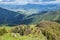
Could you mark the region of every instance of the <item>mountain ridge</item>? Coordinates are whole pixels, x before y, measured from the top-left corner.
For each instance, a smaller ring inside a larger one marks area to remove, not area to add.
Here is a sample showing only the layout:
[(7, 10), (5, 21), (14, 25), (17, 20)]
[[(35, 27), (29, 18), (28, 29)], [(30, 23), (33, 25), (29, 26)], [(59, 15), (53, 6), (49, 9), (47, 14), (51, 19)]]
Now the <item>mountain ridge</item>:
[(37, 9), (41, 11), (45, 11), (48, 10), (46, 11), (51, 10), (49, 11), (54, 10), (60, 10), (59, 7), (60, 9), (60, 5), (58, 4), (33, 4), (21, 5), (2, 5), (1, 3), (0, 7), (4, 8), (15, 11), (19, 11), (21, 9), (27, 10), (32, 9)]
[[(11, 11), (6, 9), (0, 8), (0, 24), (4, 24), (11, 25), (20, 24), (21, 22), (21, 20), (23, 20), (24, 15), (16, 12)], [(20, 23), (19, 24), (19, 22), (20, 22)]]
[[(24, 20), (31, 19), (32, 21), (29, 22), (32, 24), (36, 24), (42, 21), (51, 21), (60, 22), (59, 19), (60, 21), (60, 11), (44, 11), (46, 12), (36, 13), (38, 14), (33, 14), (29, 16), (26, 16), (28, 17)], [(29, 21), (30, 20), (28, 20), (28, 21)]]

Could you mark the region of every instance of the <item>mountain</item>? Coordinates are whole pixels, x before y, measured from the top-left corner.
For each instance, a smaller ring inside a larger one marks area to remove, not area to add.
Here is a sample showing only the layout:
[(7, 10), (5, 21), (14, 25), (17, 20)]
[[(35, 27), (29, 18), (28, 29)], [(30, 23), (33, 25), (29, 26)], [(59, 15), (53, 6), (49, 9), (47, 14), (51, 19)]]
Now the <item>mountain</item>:
[[(23, 12), (21, 11), (17, 12), (11, 11), (6, 9), (0, 8), (0, 24), (15, 25), (22, 24), (36, 24), (42, 21), (55, 21), (60, 23), (60, 11), (59, 10), (55, 11), (47, 11), (37, 12), (39, 13), (35, 12), (31, 12), (31, 11), (26, 12), (26, 15), (24, 11)], [(29, 14), (32, 13), (34, 14)]]
[(21, 5), (8, 5), (0, 4), (0, 7), (7, 9), (14, 11), (20, 11), (18, 10), (22, 9), (26, 10), (33, 9), (41, 11), (46, 11), (51, 10), (49, 11), (54, 10), (60, 10), (60, 4), (33, 4)]
[(11, 25), (16, 25), (21, 23), (24, 17), (24, 15), (16, 12), (11, 11), (6, 9), (0, 8), (0, 24), (4, 24)]
[(27, 16), (23, 22), (24, 23), (28, 24), (28, 22), (31, 22), (29, 24), (36, 24), (42, 21), (53, 21), (60, 22), (59, 19), (60, 21), (60, 11), (45, 11), (35, 14), (33, 14), (29, 16)]
[(25, 15), (28, 16), (30, 15), (39, 13), (40, 11), (36, 9), (31, 9), (27, 10), (21, 9), (18, 11), (17, 12)]
[[(44, 5), (37, 5), (37, 4), (27, 4), (27, 5), (0, 5), (2, 8), (0, 8), (0, 24), (16, 25), (16, 24), (36, 24), (39, 23), (40, 21), (56, 21), (56, 22), (60, 22), (59, 20), (60, 20), (60, 11), (59, 10), (60, 10), (60, 5), (59, 4), (44, 4)], [(12, 8), (14, 11), (12, 11)], [(11, 12), (10, 9), (11, 9)], [(8, 8), (6, 9), (6, 8)], [(20, 9), (20, 8), (22, 8)], [(17, 11), (15, 12), (15, 11)], [(5, 9), (4, 8), (5, 8)], [(8, 9), (8, 10), (7, 10)], [(19, 10), (18, 9), (19, 9)]]

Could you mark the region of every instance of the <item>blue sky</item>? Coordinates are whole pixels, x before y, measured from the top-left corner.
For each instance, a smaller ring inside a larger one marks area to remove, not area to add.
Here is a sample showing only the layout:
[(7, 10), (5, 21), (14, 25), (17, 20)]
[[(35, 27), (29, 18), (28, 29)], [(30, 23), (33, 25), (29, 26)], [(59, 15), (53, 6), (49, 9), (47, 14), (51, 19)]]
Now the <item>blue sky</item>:
[(45, 4), (56, 3), (60, 3), (60, 0), (0, 0), (0, 4), (6, 4), (17, 5), (21, 5), (32, 4)]

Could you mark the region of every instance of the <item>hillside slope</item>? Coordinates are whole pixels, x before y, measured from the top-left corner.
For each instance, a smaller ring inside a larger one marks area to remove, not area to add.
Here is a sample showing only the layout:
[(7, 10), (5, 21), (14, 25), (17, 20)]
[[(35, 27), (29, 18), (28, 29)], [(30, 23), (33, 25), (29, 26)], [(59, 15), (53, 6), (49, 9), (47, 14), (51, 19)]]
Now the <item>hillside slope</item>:
[(13, 25), (20, 24), (22, 22), (24, 15), (16, 12), (11, 11), (1, 8), (0, 9), (0, 24), (2, 24)]
[[(0, 8), (0, 24), (7, 24), (7, 25), (17, 25), (17, 24), (36, 24), (42, 21), (56, 21), (56, 22), (60, 22), (60, 11), (43, 11), (43, 12), (31, 12), (29, 11), (29, 12), (26, 12), (26, 14), (20, 11), (19, 13), (18, 12), (14, 12), (9, 10), (11, 10), (3, 9), (3, 8)], [(30, 13), (32, 13), (31, 15)], [(29, 14), (28, 13), (29, 13)], [(26, 15), (27, 14), (27, 15)]]
[[(56, 22), (59, 22), (60, 19), (60, 11), (44, 11), (44, 12), (41, 12), (36, 14), (32, 14), (32, 15), (26, 17), (26, 19), (23, 21), (26, 23), (27, 21), (30, 22), (30, 24), (36, 24), (39, 23), (40, 21), (56, 21)], [(28, 20), (26, 21), (26, 20)], [(29, 19), (30, 19), (30, 20)], [(31, 20), (31, 21), (30, 21)]]
[[(60, 23), (57, 23), (57, 22), (52, 22), (52, 21), (42, 21), (42, 22), (40, 22), (39, 24), (36, 24), (36, 25), (18, 25), (19, 26), (9, 27), (9, 26), (5, 26), (5, 29), (4, 26), (0, 27), (0, 38), (1, 40), (60, 40)], [(14, 35), (11, 34), (13, 33)], [(8, 27), (10, 28), (8, 29)], [(5, 32), (7, 32), (6, 34)], [(3, 34), (1, 34), (2, 32)], [(16, 35), (16, 36), (13, 36)], [(2, 28), (2, 29), (1, 29)], [(5, 30), (5, 31), (4, 30)], [(8, 31), (9, 30), (9, 31)]]
[(60, 24), (55, 22), (48, 21), (44, 21), (40, 23), (35, 27), (39, 27), (44, 36), (46, 36), (47, 40), (60, 40)]

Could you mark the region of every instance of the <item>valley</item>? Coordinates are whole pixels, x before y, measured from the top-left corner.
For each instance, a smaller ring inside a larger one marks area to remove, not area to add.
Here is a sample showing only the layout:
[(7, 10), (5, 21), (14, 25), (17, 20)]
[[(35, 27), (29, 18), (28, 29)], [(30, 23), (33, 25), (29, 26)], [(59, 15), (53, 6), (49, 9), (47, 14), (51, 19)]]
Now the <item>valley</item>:
[(41, 5), (37, 4), (33, 4), (21, 5), (4, 5), (0, 4), (0, 40), (60, 40), (60, 5), (58, 4), (39, 4)]

